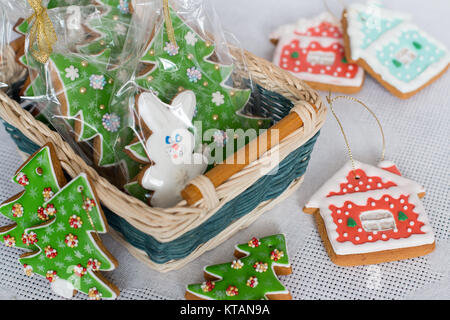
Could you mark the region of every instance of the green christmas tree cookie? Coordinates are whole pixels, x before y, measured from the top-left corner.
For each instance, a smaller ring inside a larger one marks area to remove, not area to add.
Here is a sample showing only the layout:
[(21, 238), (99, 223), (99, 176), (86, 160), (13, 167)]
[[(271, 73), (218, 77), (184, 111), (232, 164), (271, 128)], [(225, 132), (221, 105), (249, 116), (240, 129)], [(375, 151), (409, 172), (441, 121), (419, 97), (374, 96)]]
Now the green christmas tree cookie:
[(190, 300), (195, 299), (230, 300), (257, 300), (266, 299), (281, 300), (292, 299), (291, 295), (282, 283), (278, 280), (277, 275), (287, 275), (292, 272), (288, 258), (285, 238), (283, 234), (278, 234), (259, 239), (253, 238), (247, 243), (236, 246), (235, 255), (238, 258), (230, 263), (209, 266), (204, 269), (206, 281), (201, 284), (187, 285), (186, 298)]
[[(223, 149), (227, 142), (237, 140), (237, 136), (228, 137), (226, 129), (248, 129), (252, 128), (256, 130), (266, 128), (271, 124), (268, 119), (255, 118), (244, 115), (242, 111), (249, 100), (252, 91), (234, 88), (227, 85), (234, 68), (233, 64), (225, 65), (209, 60), (214, 54), (216, 46), (212, 42), (205, 40), (183, 21), (172, 8), (169, 8), (176, 44), (170, 42), (165, 21), (162, 22), (140, 60), (143, 65), (143, 72), (137, 77), (136, 82), (141, 88), (152, 91), (165, 103), (170, 103), (179, 92), (185, 90), (191, 90), (196, 94), (197, 106), (193, 121), (201, 121), (203, 133), (209, 129), (215, 129), (214, 134), (208, 137), (203, 137), (202, 143), (210, 144), (211, 150)], [(235, 148), (229, 148), (234, 152)]]
[(47, 207), (42, 204), (52, 198), (55, 193), (59, 191), (66, 181), (59, 163), (55, 154), (54, 148), (51, 144), (47, 144), (30, 157), (18, 170), (13, 179), (14, 182), (23, 186), (25, 190), (7, 200), (0, 205), (0, 214), (14, 221), (14, 224), (0, 228), (0, 234), (6, 246), (35, 250), (36, 236), (34, 233), (29, 233), (25, 232), (26, 229), (46, 221), (54, 216), (56, 212), (51, 206)]
[(99, 271), (112, 271), (117, 265), (117, 260), (103, 247), (98, 234), (107, 232), (107, 225), (99, 203), (86, 175), (82, 173), (64, 187), (49, 201), (44, 203), (44, 207), (51, 206), (58, 212), (54, 218), (43, 224), (26, 230), (29, 234), (33, 232), (36, 236), (38, 251), (24, 254), (19, 260), (27, 275), (38, 274), (48, 279), (53, 290), (64, 297), (71, 298), (75, 290), (87, 294), (92, 299), (115, 299), (119, 293), (117, 288), (103, 278)]

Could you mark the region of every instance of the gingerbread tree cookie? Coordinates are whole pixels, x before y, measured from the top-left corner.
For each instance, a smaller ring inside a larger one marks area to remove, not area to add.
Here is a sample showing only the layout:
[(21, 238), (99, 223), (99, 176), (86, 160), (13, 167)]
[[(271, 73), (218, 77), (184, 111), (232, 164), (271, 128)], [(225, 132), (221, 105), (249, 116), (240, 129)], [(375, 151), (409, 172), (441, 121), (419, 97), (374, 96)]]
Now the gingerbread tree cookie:
[(0, 234), (6, 246), (35, 250), (36, 236), (33, 232), (29, 233), (25, 232), (26, 229), (46, 221), (54, 216), (56, 212), (53, 207), (43, 205), (44, 202), (52, 198), (55, 193), (59, 191), (66, 181), (59, 163), (55, 154), (54, 148), (51, 144), (47, 144), (30, 157), (17, 171), (12, 181), (23, 186), (25, 190), (7, 200), (0, 205), (0, 214), (14, 221), (14, 224), (0, 228)]
[(349, 266), (379, 263), (417, 257), (430, 253), (435, 247), (435, 240), (433, 231), (424, 207), (420, 199), (426, 194), (423, 187), (413, 181), (403, 177), (393, 162), (383, 161), (376, 167), (355, 161), (355, 171), (350, 161), (316, 192), (305, 206), (304, 211), (314, 215), (326, 249), (332, 261), (340, 266)]
[(50, 206), (59, 213), (51, 220), (41, 225), (27, 229), (28, 233), (34, 233), (36, 237), (36, 245), (39, 251), (24, 254), (20, 259), (27, 275), (38, 274), (48, 279), (53, 290), (64, 297), (71, 298), (75, 290), (86, 294), (93, 299), (114, 299), (118, 294), (118, 289), (103, 278), (99, 271), (111, 271), (117, 266), (117, 262), (111, 254), (105, 249), (100, 240), (98, 233), (107, 233), (107, 224), (94, 190), (85, 174), (81, 174), (59, 191), (51, 200), (44, 203), (45, 208)]
[[(202, 121), (203, 132), (209, 129), (217, 129), (212, 138), (216, 148), (223, 148), (228, 141), (233, 141), (234, 137), (227, 137), (226, 129), (247, 129), (252, 128), (257, 130), (269, 126), (271, 121), (245, 116), (242, 111), (250, 97), (251, 91), (231, 87), (226, 84), (235, 66), (216, 63), (209, 59), (215, 52), (215, 44), (204, 39), (183, 21), (171, 7), (170, 15), (173, 26), (176, 43), (170, 42), (165, 21), (162, 22), (140, 60), (146, 67), (142, 73), (137, 77), (136, 82), (142, 88), (153, 91), (163, 102), (168, 103), (182, 90), (192, 90), (197, 96), (197, 106), (193, 121)], [(211, 143), (211, 140), (206, 140), (202, 143)]]
[(263, 299), (280, 300), (292, 299), (290, 294), (282, 283), (278, 280), (277, 275), (287, 275), (292, 272), (288, 257), (285, 236), (282, 234), (278, 234), (259, 239), (253, 238), (247, 243), (236, 246), (235, 255), (238, 258), (230, 263), (209, 266), (204, 269), (206, 281), (201, 284), (193, 284), (187, 286), (186, 299), (191, 300), (205, 299), (212, 300), (259, 300)]

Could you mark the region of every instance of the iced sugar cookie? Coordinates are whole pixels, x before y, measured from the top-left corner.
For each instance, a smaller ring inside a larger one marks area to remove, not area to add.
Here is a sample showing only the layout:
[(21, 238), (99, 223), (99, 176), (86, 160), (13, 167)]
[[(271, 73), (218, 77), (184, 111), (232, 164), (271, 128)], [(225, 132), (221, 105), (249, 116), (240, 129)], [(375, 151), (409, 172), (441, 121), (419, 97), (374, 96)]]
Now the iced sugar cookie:
[(426, 194), (423, 187), (411, 180), (402, 177), (396, 166), (392, 162), (384, 161), (376, 167), (355, 161), (355, 172), (350, 161), (318, 190), (306, 205), (304, 209), (306, 213), (314, 214), (322, 240), (331, 259), (336, 265), (347, 266), (373, 264), (422, 256), (433, 251), (435, 247), (435, 240), (433, 231), (424, 208), (420, 199)]
[(361, 66), (395, 96), (405, 99), (412, 96), (437, 79), (447, 70), (450, 63), (450, 54), (444, 45), (413, 24), (409, 15), (391, 11), (376, 5), (372, 1), (365, 4), (350, 4), (343, 14), (342, 23), (344, 30), (344, 38), (347, 57), (349, 61), (357, 63)]
[(328, 90), (346, 93), (355, 93), (360, 90), (364, 81), (364, 70), (357, 65), (346, 60), (344, 52), (344, 44), (342, 30), (340, 23), (331, 13), (326, 12), (312, 19), (300, 19), (296, 24), (283, 26), (269, 36), (273, 42), (278, 44), (274, 56), (273, 63), (281, 68), (290, 72), (307, 83), (312, 87), (319, 90)]

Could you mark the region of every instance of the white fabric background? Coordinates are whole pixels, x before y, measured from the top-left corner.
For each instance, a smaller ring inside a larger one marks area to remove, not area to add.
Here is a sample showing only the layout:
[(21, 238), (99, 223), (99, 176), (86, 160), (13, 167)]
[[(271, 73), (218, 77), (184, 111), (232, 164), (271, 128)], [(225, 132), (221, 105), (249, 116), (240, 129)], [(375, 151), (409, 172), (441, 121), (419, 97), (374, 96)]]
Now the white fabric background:
[[(371, 78), (367, 77), (362, 91), (355, 96), (369, 105), (379, 117), (383, 125), (387, 141), (386, 158), (395, 162), (404, 175), (424, 185), (427, 191), (424, 203), (435, 231), (437, 246), (435, 252), (425, 257), (371, 266), (344, 268), (333, 265), (326, 254), (311, 216), (302, 213), (301, 208), (314, 191), (348, 160), (343, 138), (334, 119), (330, 115), (316, 146), (302, 187), (295, 194), (267, 213), (253, 225), (179, 271), (163, 274), (149, 269), (130, 255), (123, 247), (107, 236), (103, 237), (106, 245), (119, 260), (120, 265), (118, 269), (105, 275), (118, 285), (122, 291), (120, 299), (183, 299), (185, 284), (203, 281), (202, 266), (232, 261), (234, 244), (245, 242), (253, 236), (260, 237), (281, 232), (287, 235), (289, 252), (294, 273), (281, 278), (296, 299), (450, 299), (450, 111), (450, 72), (437, 82), (409, 100), (403, 101), (392, 96)], [(268, 39), (268, 34), (280, 25), (294, 22), (301, 17), (311, 17), (325, 10), (322, 1), (293, 0), (214, 0), (213, 2), (225, 28), (233, 33), (245, 49), (270, 60), (274, 50)], [(375, 165), (381, 153), (381, 139), (375, 122), (363, 108), (356, 104), (340, 102), (335, 105), (347, 132), (356, 159)], [(0, 245), (0, 298), (25, 299), (60, 299), (50, 291), (47, 280), (37, 277), (27, 278), (17, 260), (20, 251)], [(450, 12), (450, 0), (393, 0), (385, 3), (391, 8), (411, 12), (420, 26), (450, 47), (450, 20), (447, 16)], [(0, 201), (5, 199), (21, 190), (9, 180), (22, 162), (13, 143), (2, 128), (0, 132), (0, 144), (3, 151), (0, 155)], [(335, 13), (340, 11), (338, 1), (328, 0)], [(0, 217), (0, 226), (8, 222)], [(86, 297), (77, 295), (81, 300)]]

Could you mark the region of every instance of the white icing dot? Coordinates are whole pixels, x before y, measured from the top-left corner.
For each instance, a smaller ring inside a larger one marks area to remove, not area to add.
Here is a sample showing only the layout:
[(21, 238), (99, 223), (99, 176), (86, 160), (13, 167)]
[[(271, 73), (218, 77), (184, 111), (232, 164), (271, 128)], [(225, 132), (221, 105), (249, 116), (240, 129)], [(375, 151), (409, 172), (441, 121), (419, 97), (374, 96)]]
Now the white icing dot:
[(321, 74), (324, 74), (325, 72), (324, 68), (323, 70), (322, 68), (320, 71)]
[(338, 219), (338, 223), (342, 223), (342, 219)]
[(382, 238), (385, 239), (387, 238), (386, 234), (382, 234)]
[(390, 204), (390, 208), (394, 208), (394, 204)]
[(283, 67), (286, 68), (289, 66), (287, 64), (283, 64)]
[(316, 48), (316, 44), (312, 43), (314, 44), (311, 44), (311, 48)]
[(372, 182), (373, 180), (374, 179), (370, 178), (369, 177), (368, 182)]
[(344, 193), (347, 192), (347, 189), (344, 188), (343, 191)]
[(298, 60), (294, 63), (297, 65), (300, 65), (301, 64), (300, 60)]
[(330, 66), (326, 66), (326, 70), (329, 71), (331, 70), (331, 67)]
[(359, 191), (359, 187), (355, 187), (354, 191), (355, 189), (355, 191)]
[(371, 189), (371, 186), (369, 185), (366, 186), (367, 189)]
[(347, 215), (348, 217), (349, 213), (348, 211), (347, 211), (345, 211), (345, 215)]
[(350, 73), (346, 73), (346, 77), (349, 77), (347, 78), (351, 77), (351, 74)]
[(343, 236), (346, 237), (348, 236), (348, 233), (344, 233)]
[(282, 60), (283, 62), (287, 62), (289, 60), (287, 58), (283, 58)]
[(363, 182), (361, 181), (359, 181), (359, 185), (363, 185)]
[(308, 68), (308, 72), (312, 72), (312, 68)]
[(410, 226), (414, 226), (414, 221), (410, 221), (409, 225), (410, 223)]
[(323, 37), (327, 36), (327, 32), (322, 32), (322, 36), (325, 36)]
[(291, 47), (294, 48), (297, 46), (295, 44), (291, 44)]
[(377, 187), (381, 188), (382, 186), (382, 184), (381, 183), (377, 183)]
[(373, 233), (374, 235), (378, 235), (376, 234), (379, 232), (375, 231)]
[(305, 50), (304, 48), (302, 51), (303, 54), (306, 54), (307, 52), (306, 48)]
[(349, 203), (347, 207), (349, 208), (352, 208), (352, 205), (350, 204)]
[(286, 49), (284, 53), (287, 55), (289, 55), (291, 53), (287, 50)]
[(373, 238), (373, 237), (369, 235), (368, 238), (368, 240), (372, 240)]
[(376, 204), (377, 203), (373, 202), (372, 201), (371, 206), (376, 206)]
[(387, 203), (389, 201), (389, 197), (385, 197), (384, 199)]
[(403, 209), (406, 210), (408, 209), (408, 206), (404, 205), (406, 206), (403, 206)]
[(333, 49), (337, 49), (338, 47), (337, 43), (336, 45), (335, 43), (333, 46)]
[(404, 199), (400, 199), (400, 203), (404, 203), (406, 201)]
[(358, 232), (362, 232), (363, 231), (362, 228), (358, 228)]
[(314, 32), (320, 32), (320, 30), (317, 26), (314, 30), (316, 31)]
[(399, 232), (397, 231), (399, 230), (395, 228), (393, 231), (395, 233)]
[(351, 71), (354, 69), (353, 65), (351, 65), (347, 68)]
[(406, 230), (410, 233), (413, 231), (411, 230), (413, 229), (409, 228)]
[(342, 212), (339, 208), (337, 211), (338, 215), (339, 214)]
[(299, 70), (298, 66), (297, 68), (296, 66), (294, 69), (295, 72), (298, 72)]
[(358, 241), (361, 239), (357, 236), (356, 238), (355, 236), (355, 240)]
[(335, 72), (334, 71), (333, 76), (337, 77), (339, 75), (337, 74), (339, 73)]
[(335, 28), (333, 27), (331, 27), (329, 28), (330, 32), (334, 32), (335, 30)]
[(338, 72), (341, 72), (342, 70), (341, 66), (340, 68), (339, 66), (337, 69)]

